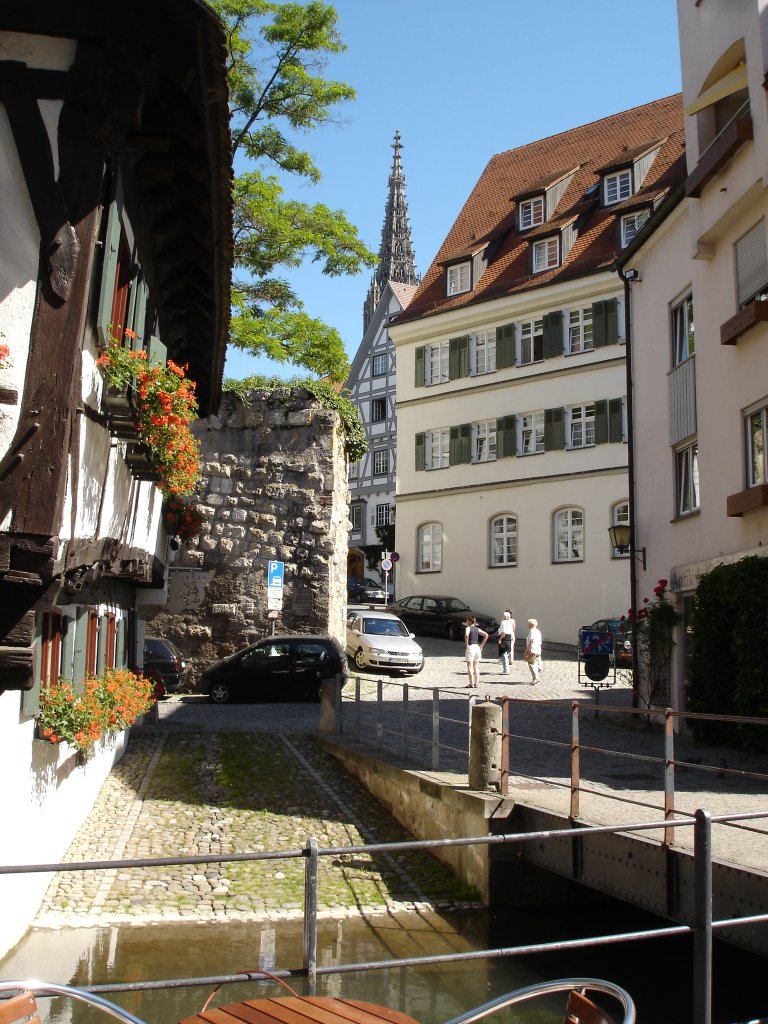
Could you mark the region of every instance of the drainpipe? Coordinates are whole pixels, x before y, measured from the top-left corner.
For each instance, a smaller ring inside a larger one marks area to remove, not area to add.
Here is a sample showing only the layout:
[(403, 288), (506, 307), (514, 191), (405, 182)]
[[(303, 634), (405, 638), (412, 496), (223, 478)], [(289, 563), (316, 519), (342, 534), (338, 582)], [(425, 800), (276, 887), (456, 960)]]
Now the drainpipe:
[(628, 503), (629, 521), (631, 526), (629, 543), (630, 579), (630, 606), (633, 612), (630, 627), (633, 659), (632, 666), (632, 706), (636, 708), (639, 704), (639, 685), (637, 659), (637, 582), (635, 494), (633, 384), (631, 310), (631, 284), (639, 279), (639, 272), (635, 269), (626, 270), (618, 265), (616, 269), (624, 285), (624, 316), (626, 384), (627, 436), (628, 475)]

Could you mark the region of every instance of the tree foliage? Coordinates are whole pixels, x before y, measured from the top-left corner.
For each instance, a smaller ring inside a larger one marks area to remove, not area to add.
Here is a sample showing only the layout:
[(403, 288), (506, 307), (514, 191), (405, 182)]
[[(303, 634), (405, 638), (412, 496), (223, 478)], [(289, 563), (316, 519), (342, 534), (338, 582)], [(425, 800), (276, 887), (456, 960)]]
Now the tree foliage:
[(210, 0), (226, 26), (233, 151), (236, 164), (247, 168), (236, 176), (233, 188), (236, 284), (233, 289), (231, 343), (256, 355), (265, 355), (281, 363), (291, 363), (341, 383), (348, 373), (348, 361), (339, 332), (306, 313), (298, 295), (278, 271), (296, 268), (308, 260), (318, 264), (326, 276), (350, 275), (375, 264), (376, 256), (368, 250), (343, 212), (320, 203), (308, 204), (286, 196), (282, 182), (292, 175), (316, 185), (322, 177), (311, 156), (296, 143), (299, 136), (334, 120), (335, 108), (356, 96), (350, 85), (324, 78), (328, 58), (346, 49), (336, 27), (337, 15), (333, 7), (318, 1), (274, 3), (263, 0)]

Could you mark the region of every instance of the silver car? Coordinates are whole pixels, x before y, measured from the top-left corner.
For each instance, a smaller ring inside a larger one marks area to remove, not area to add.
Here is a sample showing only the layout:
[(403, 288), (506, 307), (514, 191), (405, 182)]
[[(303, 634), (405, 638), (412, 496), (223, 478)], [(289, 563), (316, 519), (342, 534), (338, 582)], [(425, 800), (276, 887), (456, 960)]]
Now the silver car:
[(418, 674), (425, 664), (422, 650), (403, 622), (396, 615), (378, 610), (364, 611), (351, 611), (347, 618), (346, 641), (346, 652), (358, 669), (382, 669), (405, 674)]

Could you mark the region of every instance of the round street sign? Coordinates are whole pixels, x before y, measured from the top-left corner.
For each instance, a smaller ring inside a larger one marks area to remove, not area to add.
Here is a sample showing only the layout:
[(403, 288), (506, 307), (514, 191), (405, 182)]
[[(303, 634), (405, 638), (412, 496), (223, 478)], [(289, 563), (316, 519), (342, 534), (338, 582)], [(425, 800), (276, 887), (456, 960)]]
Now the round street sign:
[(392, 562), (395, 563), (399, 560), (400, 557), (398, 552), (394, 551), (396, 552), (392, 552), (390, 557)]
[(391, 571), (392, 567), (392, 562), (391, 558), (384, 558), (381, 562), (381, 567), (383, 571), (387, 572)]

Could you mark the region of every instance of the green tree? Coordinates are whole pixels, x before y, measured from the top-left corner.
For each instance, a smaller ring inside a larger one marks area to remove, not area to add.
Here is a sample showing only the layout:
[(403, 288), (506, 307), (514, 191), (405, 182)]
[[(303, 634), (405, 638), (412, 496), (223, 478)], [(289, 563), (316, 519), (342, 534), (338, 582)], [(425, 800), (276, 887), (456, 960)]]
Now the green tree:
[(329, 57), (346, 49), (336, 27), (337, 14), (333, 7), (320, 1), (276, 3), (259, 0), (210, 0), (226, 27), (234, 165), (247, 168), (236, 176), (233, 187), (236, 282), (233, 287), (231, 343), (244, 350), (303, 368), (341, 383), (349, 372), (343, 341), (335, 329), (308, 315), (291, 285), (279, 275), (279, 268), (294, 269), (307, 260), (320, 264), (323, 273), (332, 276), (357, 273), (362, 267), (375, 265), (376, 257), (363, 243), (343, 212), (319, 203), (309, 204), (287, 197), (280, 181), (290, 174), (317, 184), (322, 176), (309, 155), (296, 144), (297, 137), (333, 120), (336, 107), (356, 96), (351, 86), (322, 77)]

